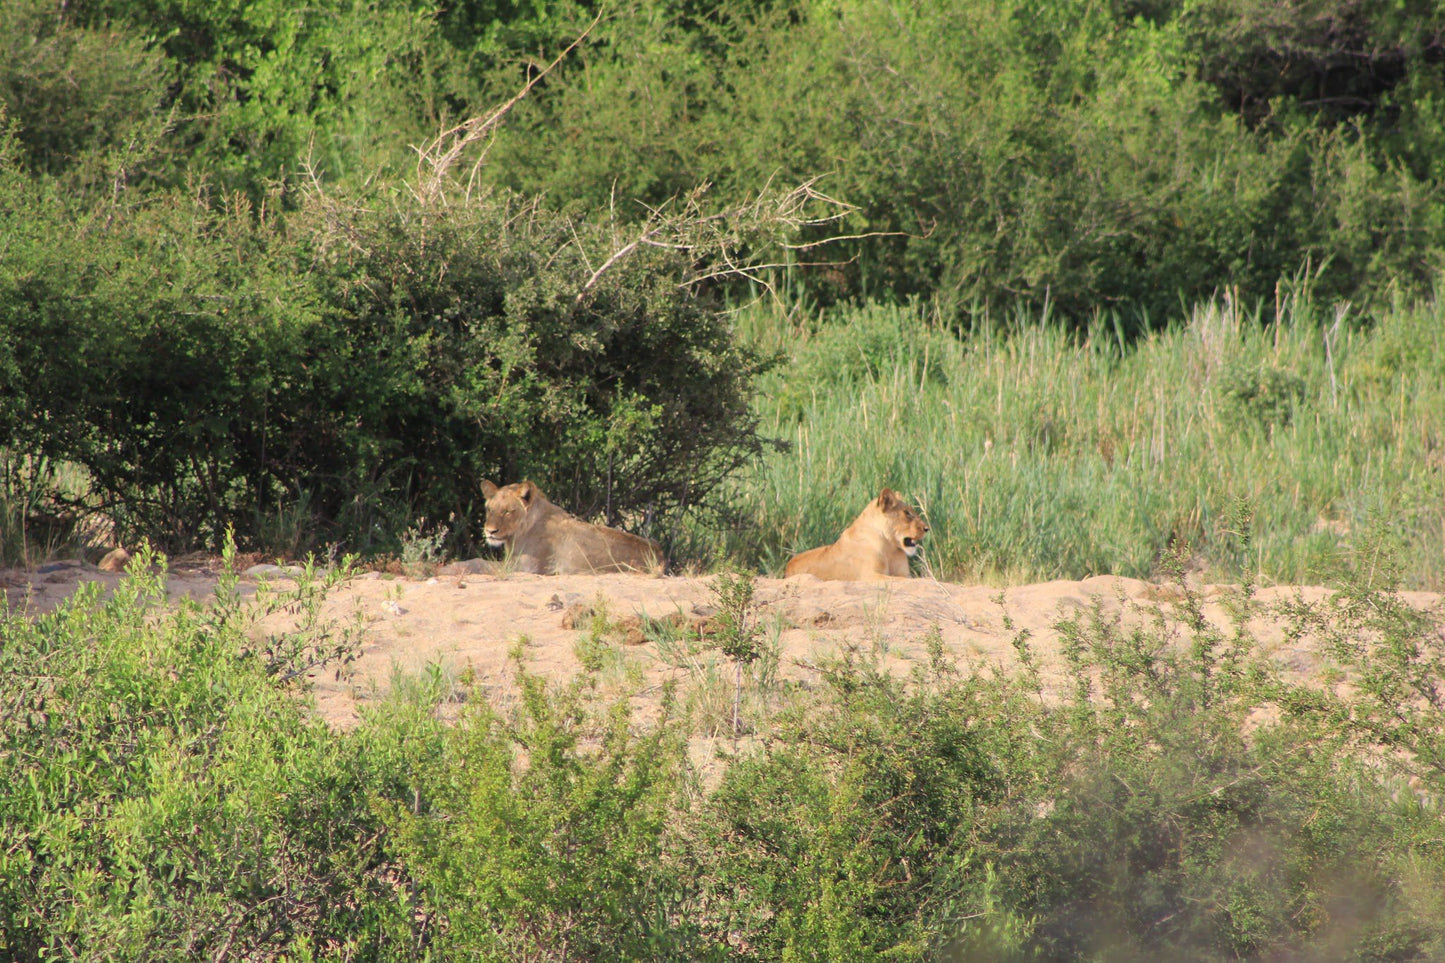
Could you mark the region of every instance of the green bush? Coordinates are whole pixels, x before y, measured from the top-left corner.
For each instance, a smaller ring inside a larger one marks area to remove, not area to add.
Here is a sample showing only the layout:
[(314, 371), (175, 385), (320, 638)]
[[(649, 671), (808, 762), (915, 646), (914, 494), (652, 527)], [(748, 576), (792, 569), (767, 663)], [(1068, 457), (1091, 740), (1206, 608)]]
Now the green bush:
[(1220, 375), (1221, 390), (1224, 397), (1244, 423), (1255, 422), (1265, 426), (1286, 425), (1293, 419), (1296, 409), (1304, 402), (1307, 386), (1303, 378), (1288, 370), (1272, 365), (1264, 365), (1252, 368), (1235, 365), (1226, 368)]
[[(248, 609), (228, 575), (209, 609), (188, 601), (165, 613), (160, 580), (137, 573), (106, 601), (89, 589), (47, 616), (0, 612), (0, 954), (16, 958), (219, 958), (742, 959), (1436, 959), (1445, 948), (1439, 816), (1445, 743), (1438, 614), (1399, 596), (1387, 531), (1361, 548), (1334, 595), (1263, 609), (1249, 586), (1211, 602), (1231, 615), (1217, 627), (1175, 566), (1174, 622), (1124, 619), (1086, 608), (1059, 622), (1066, 683), (1049, 690), (1026, 632), (1012, 639), (1019, 663), (1006, 675), (960, 671), (934, 638), (927, 662), (907, 678), (885, 671), (878, 651), (846, 646), (810, 685), (794, 687), (772, 726), (719, 760), (716, 782), (693, 780), (670, 691), (650, 723), (632, 715), (632, 692), (603, 689), (594, 670), (553, 685), (518, 667), (515, 690), (492, 701), (472, 679), (400, 678), (351, 731), (328, 731), (305, 707), (305, 674), (348, 657), (346, 639), (318, 620), (326, 579)], [(1321, 641), (1326, 674), (1298, 683), (1281, 678), (1252, 629), (1263, 616)], [(254, 618), (284, 606), (300, 617), (297, 634), (261, 634)], [(440, 710), (473, 701), (452, 724)]]
[[(456, 74), (448, 46), (436, 39), (432, 11), (412, 4), (379, 4), (326, 0), (301, 6), (273, 0), (140, 0), (87, 0), (48, 14), (67, 28), (114, 30), (148, 39), (151, 52), (163, 56), (174, 78), (167, 100), (190, 173), (258, 200), (278, 181), (294, 182), (304, 162), (314, 162), (332, 176), (367, 178), (380, 166), (409, 167), (409, 148), (441, 125), (451, 111), (444, 103)], [(419, 86), (416, 74), (430, 82)]]
[(692, 886), (668, 854), (669, 824), (681, 802), (682, 744), (668, 714), (636, 734), (623, 701), (609, 706), (599, 700), (590, 674), (567, 686), (552, 686), (518, 666), (521, 699), (514, 711), (503, 716), (485, 703), (474, 707), (441, 740), (441, 752), (415, 768), (416, 802), (382, 809), (397, 854), (417, 884), (421, 910), (438, 921), (429, 945), (444, 958), (677, 960), (706, 958), (689, 898)]
[(585, 516), (638, 522), (706, 504), (714, 486), (761, 450), (749, 401), (752, 382), (765, 363), (734, 339), (729, 322), (710, 298), (688, 284), (702, 251), (643, 246), (594, 273), (627, 238), (498, 197), (433, 212), (401, 204), (379, 205), (341, 228), (319, 218), (309, 238), (330, 329), (317, 351), (327, 389), (312, 398), (305, 478), (352, 478), (348, 497), (392, 473), (410, 478), (413, 514), (469, 519), (482, 477), (535, 480), (554, 500)]
[[(823, 188), (859, 206), (849, 250), (789, 259), (829, 265), (800, 277), (812, 296), (942, 295), (957, 313), (1048, 303), (1078, 324), (1102, 308), (1122, 309), (1140, 326), (1155, 323), (1178, 303), (1234, 284), (1249, 299), (1270, 298), (1278, 281), (1308, 267), (1325, 295), (1365, 299), (1426, 292), (1442, 266), (1445, 84), (1435, 69), (1445, 21), (1429, 4), (1363, 0), (1343, 6), (1312, 0), (1283, 9), (1261, 0), (1220, 3), (946, 3), (905, 10), (877, 1), (631, 0), (609, 6), (586, 40), (512, 112), (481, 177), (567, 212), (642, 221), (650, 208), (708, 182), (726, 203), (743, 202), (772, 181), (822, 176)], [(202, 177), (260, 202), (277, 183), (288, 188), (270, 201), (289, 207), (308, 164), (324, 178), (354, 185), (411, 171), (413, 143), (505, 100), (593, 21), (591, 3), (360, 4), (166, 0), (73, 2), (57, 12), (37, 0), (19, 0), (4, 13), (10, 56), (0, 71), (0, 99), (21, 127), (33, 169), (72, 171), (101, 198), (118, 183)]]
[[(355, 953), (406, 927), (379, 867), (378, 826), (365, 805), (364, 768), (351, 744), (335, 737), (302, 704), (299, 678), (327, 653), (315, 638), (274, 639), (268, 649), (251, 639), (233, 579), (221, 582), (218, 604), (208, 610), (188, 601), (166, 614), (162, 578), (135, 574), (109, 600), (85, 589), (51, 614), (32, 618), (5, 607), (0, 618), (0, 835), (0, 955), (15, 959), (133, 959), (304, 956), (309, 952)], [(135, 571), (155, 560), (146, 554)]]
[(272, 258), (273, 223), (210, 208), (207, 198), (158, 192), (140, 204), (89, 210), (52, 185), (35, 185), (9, 165), (0, 174), (0, 224), (10, 248), (0, 273), (0, 366), (13, 370), (0, 409), (4, 432), (19, 450), (81, 465), (89, 475), (93, 494), (86, 507), (100, 509), (116, 520), (118, 536), (132, 542), (145, 535), (172, 547), (200, 542), (218, 546), (227, 523), (246, 535), (257, 504), (265, 505), (275, 485), (294, 485), (294, 478), (274, 479), (269, 467), (294, 439), (278, 436), (267, 416), (294, 386), (305, 390), (306, 336), (319, 322), (308, 278), (283, 273)]
[(989, 835), (994, 816), (1035, 777), (1034, 753), (1023, 734), (1033, 713), (1009, 686), (958, 678), (942, 658), (912, 686), (883, 674), (869, 659), (849, 654), (824, 674), (825, 689), (783, 716), (766, 749), (733, 760), (697, 825), (709, 903), (727, 908), (715, 925), (735, 935), (760, 959), (832, 960), (922, 959), (963, 930), (953, 920), (977, 918), (976, 928), (1017, 936), (1025, 924), (993, 901), (995, 880), (989, 865), (999, 854)]
[[(159, 159), (151, 155), (170, 118), (164, 108), (174, 72), (161, 54), (147, 48), (142, 37), (119, 26), (77, 27), (56, 14), (55, 5), (34, 0), (18, 0), (0, 8), (0, 108), (14, 128), (26, 167), (32, 171), (67, 175), (73, 190), (78, 184), (108, 192), (120, 184), (135, 181)], [(179, 150), (172, 144), (164, 169), (176, 163)]]
[(313, 195), (299, 211), (284, 217), (234, 196), (161, 192), (91, 212), (55, 187), (40, 189), (13, 163), (0, 172), (0, 225), (10, 241), (0, 281), (0, 369), (14, 374), (0, 398), (0, 423), (20, 450), (83, 465), (92, 480), (95, 506), (115, 517), (124, 538), (146, 535), (174, 546), (217, 544), (228, 526), (251, 545), (290, 516), (311, 538), (388, 549), (415, 518), (454, 519), (454, 546), (469, 546), (482, 477), (535, 480), (557, 501), (585, 515), (642, 523), (706, 504), (713, 487), (761, 448), (748, 400), (761, 360), (734, 340), (730, 327), (709, 294), (689, 282), (715, 263), (702, 245), (642, 246), (596, 271), (627, 240), (607, 228), (552, 215), (505, 197), (459, 195), (426, 202), (380, 189), (362, 195)]
[[(1374, 685), (1366, 702), (1338, 701), (1311, 684), (1286, 684), (1264, 662), (1248, 621), (1259, 613), (1247, 589), (1229, 600), (1236, 622), (1221, 629), (1202, 619), (1202, 600), (1185, 589), (1174, 611), (1188, 629), (1125, 625), (1095, 609), (1060, 622), (1072, 690), (1043, 694), (1026, 634), (1014, 639), (1022, 661), (1012, 678), (958, 676), (935, 651), (932, 668), (906, 682), (882, 673), (870, 659), (849, 655), (825, 672), (823, 687), (793, 706), (766, 749), (733, 760), (693, 831), (713, 904), (728, 907), (716, 926), (761, 959), (1272, 959), (1281, 957), (1415, 960), (1432, 958), (1445, 944), (1432, 880), (1445, 858), (1438, 844), (1440, 714), (1419, 673), (1439, 660), (1423, 653), (1379, 671), (1364, 650), (1335, 665), (1394, 685)], [(1409, 612), (1410, 639), (1435, 621), (1375, 590), (1354, 611)], [(1403, 772), (1381, 771), (1379, 752), (1396, 750)], [(1355, 640), (1363, 624), (1324, 617)]]
[(828, 269), (803, 275), (810, 292), (826, 297), (941, 294), (956, 312), (1048, 303), (1077, 323), (1105, 305), (1154, 323), (1179, 303), (1235, 284), (1249, 299), (1270, 297), (1279, 278), (1325, 263), (1320, 293), (1355, 297), (1427, 290), (1438, 269), (1445, 228), (1438, 202), (1439, 81), (1428, 62), (1443, 27), (1434, 11), (1361, 3), (1336, 17), (1315, 3), (1278, 15), (1270, 5), (1119, 4), (945, 3), (905, 10), (871, 0), (823, 4), (722, 3), (695, 20), (666, 4), (624, 5), (548, 86), (519, 107), (498, 141), (495, 175), (517, 189), (587, 209), (634, 199), (653, 204), (700, 181), (714, 182), (727, 197), (769, 180), (823, 175), (825, 188), (859, 207), (851, 263), (835, 252)]
[(1417, 817), (1392, 811), (1389, 788), (1370, 776), (1368, 761), (1316, 752), (1313, 741), (1284, 725), (1250, 729), (1249, 716), (1277, 695), (1244, 623), (1252, 611), (1247, 595), (1239, 600), (1235, 634), (1223, 634), (1199, 618), (1200, 600), (1187, 596), (1179, 609), (1196, 627), (1177, 643), (1161, 630), (1129, 629), (1095, 612), (1060, 624), (1077, 689), (1048, 738), (1069, 789), (1050, 798), (1046, 817), (1022, 824), (1020, 882), (1029, 881), (1038, 945), (1054, 958), (1262, 959), (1287, 946), (1309, 957), (1327, 947), (1367, 945), (1372, 928), (1389, 929), (1414, 913), (1393, 864), (1376, 856), (1408, 851), (1422, 828)]

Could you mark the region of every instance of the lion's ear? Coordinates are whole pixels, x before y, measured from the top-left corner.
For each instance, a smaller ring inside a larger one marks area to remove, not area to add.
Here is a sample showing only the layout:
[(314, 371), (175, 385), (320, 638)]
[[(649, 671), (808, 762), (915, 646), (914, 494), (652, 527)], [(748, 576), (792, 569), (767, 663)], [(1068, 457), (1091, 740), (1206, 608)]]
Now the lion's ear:
[(481, 489), (485, 499), (489, 499), (493, 497), (498, 490), (498, 486), (489, 480), (484, 479), (481, 483)]
[(519, 496), (524, 505), (530, 505), (535, 495), (540, 494), (539, 488), (529, 480), (524, 480), (520, 485)]
[(885, 511), (897, 506), (899, 499), (897, 495), (892, 489), (885, 487), (880, 493), (877, 500), (878, 506)]

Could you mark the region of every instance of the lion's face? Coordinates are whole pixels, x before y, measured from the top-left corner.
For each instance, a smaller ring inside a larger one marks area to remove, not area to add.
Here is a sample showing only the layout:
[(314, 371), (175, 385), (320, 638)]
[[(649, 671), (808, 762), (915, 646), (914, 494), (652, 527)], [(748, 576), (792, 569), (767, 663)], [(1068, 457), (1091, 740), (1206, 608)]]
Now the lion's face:
[(502, 548), (511, 542), (522, 525), (537, 495), (537, 490), (531, 482), (517, 483), (499, 487), (485, 480), (482, 487), (486, 499), (485, 538), (488, 545), (494, 548)]
[(920, 542), (929, 529), (917, 512), (889, 489), (884, 489), (876, 503), (885, 518), (890, 535), (895, 544), (909, 556), (914, 556), (918, 550)]

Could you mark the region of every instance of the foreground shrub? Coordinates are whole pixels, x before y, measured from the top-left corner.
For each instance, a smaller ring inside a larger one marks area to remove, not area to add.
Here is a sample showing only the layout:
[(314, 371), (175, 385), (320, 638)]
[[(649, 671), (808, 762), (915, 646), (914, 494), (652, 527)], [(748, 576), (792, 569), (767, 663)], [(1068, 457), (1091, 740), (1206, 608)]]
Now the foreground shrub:
[(394, 836), (394, 849), (417, 883), (420, 909), (437, 921), (427, 933), (430, 948), (444, 958), (521, 959), (703, 959), (709, 951), (699, 940), (691, 883), (668, 853), (669, 830), (681, 804), (682, 744), (664, 706), (664, 719), (634, 734), (625, 701), (608, 706), (599, 703), (589, 675), (570, 685), (553, 687), (519, 667), (520, 703), (506, 716), (481, 703), (441, 739), (441, 750), (414, 770), (417, 791), (413, 805), (385, 807), (384, 820)]
[[(318, 584), (269, 602), (294, 607), (299, 633), (257, 635), (229, 579), (213, 607), (158, 612), (161, 584), (148, 574), (131, 579), (107, 602), (87, 592), (47, 617), (0, 612), (0, 955), (19, 959), (346, 958), (870, 960), (907, 959), (1431, 960), (1445, 952), (1442, 736), (1440, 618), (1395, 594), (1383, 544), (1363, 554), (1338, 594), (1282, 608), (1292, 633), (1320, 638), (1330, 674), (1292, 683), (1263, 658), (1251, 587), (1220, 600), (1233, 619), (1217, 626), (1179, 574), (1169, 620), (1082, 610), (1059, 622), (1065, 671), (1047, 674), (1027, 634), (1015, 635), (1012, 674), (962, 673), (934, 640), (926, 664), (906, 679), (884, 671), (883, 649), (847, 648), (791, 696), (752, 748), (735, 746), (713, 785), (692, 781), (670, 692), (652, 723), (630, 713), (630, 689), (600, 686), (598, 667), (555, 685), (518, 670), (515, 690), (449, 682), (441, 671), (403, 680), (349, 732), (328, 732), (298, 700), (306, 672), (346, 657), (345, 640), (318, 623)], [(452, 725), (439, 710), (476, 699)]]
[(86, 589), (51, 614), (35, 618), (7, 609), (0, 614), (0, 837), (0, 956), (37, 960), (62, 955), (80, 959), (258, 958), (323, 951), (340, 954), (375, 945), (400, 924), (389, 890), (379, 874), (378, 827), (364, 803), (361, 766), (347, 742), (336, 739), (297, 699), (299, 676), (324, 656), (314, 636), (250, 642), (232, 583), (222, 583), (220, 605), (208, 611), (186, 602), (170, 614), (156, 613), (165, 596), (159, 577), (133, 576), (107, 601)]
[(1399, 784), (1377, 771), (1379, 744), (1339, 753), (1321, 750), (1331, 741), (1323, 729), (1303, 729), (1278, 717), (1280, 704), (1314, 690), (1315, 680), (1297, 688), (1278, 680), (1247, 626), (1256, 609), (1247, 591), (1232, 600), (1234, 630), (1222, 631), (1203, 618), (1201, 600), (1186, 589), (1173, 612), (1188, 628), (1181, 632), (1125, 625), (1096, 611), (1060, 623), (1076, 691), (1052, 717), (1049, 737), (1063, 784), (1045, 800), (1046, 816), (1020, 822), (1018, 873), (1012, 878), (1036, 916), (1035, 944), (1053, 958), (1122, 959), (1263, 959), (1298, 953), (1302, 958), (1425, 959), (1439, 952), (1445, 933), (1422, 903), (1417, 877), (1421, 858), (1438, 865), (1440, 852), (1427, 854), (1433, 819), (1417, 800), (1401, 801)]
[[(1026, 634), (1014, 639), (1021, 663), (1012, 679), (956, 676), (935, 651), (932, 667), (909, 682), (881, 673), (872, 659), (849, 654), (825, 673), (823, 687), (789, 716), (764, 751), (734, 760), (693, 832), (711, 898), (727, 911), (714, 922), (751, 959), (1306, 959), (1423, 960), (1445, 950), (1438, 889), (1430, 883), (1445, 867), (1438, 836), (1441, 792), (1437, 750), (1445, 722), (1434, 699), (1420, 704), (1421, 683), (1403, 685), (1439, 657), (1399, 662), (1387, 670), (1352, 661), (1340, 668), (1399, 684), (1369, 687), (1392, 695), (1346, 711), (1308, 684), (1285, 684), (1263, 660), (1248, 621), (1259, 613), (1247, 590), (1234, 599), (1235, 624), (1221, 629), (1202, 617), (1202, 601), (1185, 588), (1169, 622), (1126, 624), (1096, 607), (1059, 623), (1071, 687), (1045, 695)], [(1379, 763), (1406, 746), (1414, 792)], [(1359, 723), (1339, 730), (1342, 710)]]
[(998, 903), (994, 862), (1000, 855), (992, 836), (999, 813), (1027, 794), (1038, 775), (1037, 746), (1030, 746), (1025, 730), (1033, 713), (1010, 685), (958, 677), (942, 656), (911, 685), (883, 674), (871, 660), (851, 653), (825, 672), (823, 692), (780, 719), (779, 730), (763, 750), (731, 763), (698, 826), (708, 901), (722, 910), (714, 925), (750, 950), (743, 958), (814, 960), (923, 959), (962, 930), (955, 920), (976, 920), (971, 926), (1016, 949), (1028, 926)]

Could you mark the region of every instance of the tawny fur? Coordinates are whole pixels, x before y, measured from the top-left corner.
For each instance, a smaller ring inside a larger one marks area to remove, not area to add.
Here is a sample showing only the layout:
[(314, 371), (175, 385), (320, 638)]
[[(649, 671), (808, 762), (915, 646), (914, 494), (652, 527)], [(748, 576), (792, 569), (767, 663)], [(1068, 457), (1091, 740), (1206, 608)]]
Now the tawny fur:
[(873, 500), (834, 543), (806, 551), (792, 558), (786, 566), (785, 577), (810, 574), (822, 579), (839, 580), (873, 580), (910, 577), (908, 558), (917, 551), (918, 543), (929, 529), (919, 516), (892, 489), (884, 488), (877, 499)]
[(657, 542), (579, 519), (552, 503), (530, 480), (499, 487), (487, 480), (481, 486), (486, 500), (485, 533), (489, 545), (505, 548), (513, 571), (537, 574), (590, 574), (624, 572), (642, 574), (660, 574), (666, 562)]

